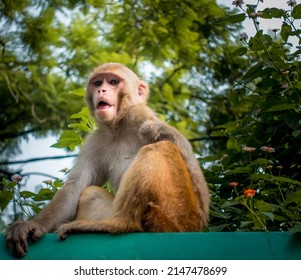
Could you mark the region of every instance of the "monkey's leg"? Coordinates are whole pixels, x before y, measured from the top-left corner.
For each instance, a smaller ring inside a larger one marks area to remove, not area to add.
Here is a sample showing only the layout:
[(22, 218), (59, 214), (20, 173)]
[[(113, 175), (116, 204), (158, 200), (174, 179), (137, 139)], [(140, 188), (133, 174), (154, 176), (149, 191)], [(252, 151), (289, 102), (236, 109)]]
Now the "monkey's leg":
[(123, 232), (137, 231), (137, 229), (152, 232), (200, 231), (200, 217), (198, 209), (200, 203), (185, 162), (178, 147), (169, 141), (161, 141), (156, 143), (145, 146), (141, 149), (133, 162), (123, 177), (113, 204), (112, 221), (110, 231)]
[(90, 220), (94, 221), (98, 220), (102, 220), (106, 218), (110, 215), (112, 209), (113, 195), (101, 187), (95, 186), (89, 186), (83, 190), (80, 196), (77, 213), (75, 219), (76, 220)]

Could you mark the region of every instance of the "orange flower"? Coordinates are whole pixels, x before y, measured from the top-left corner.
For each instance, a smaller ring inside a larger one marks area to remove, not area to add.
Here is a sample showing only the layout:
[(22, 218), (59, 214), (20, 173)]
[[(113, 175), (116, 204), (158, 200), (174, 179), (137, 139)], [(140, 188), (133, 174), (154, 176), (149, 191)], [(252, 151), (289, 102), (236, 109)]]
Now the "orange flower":
[(230, 185), (232, 187), (237, 187), (239, 183), (237, 182), (230, 182), (229, 186)]
[(244, 191), (244, 193), (245, 197), (249, 198), (253, 198), (254, 195), (255, 197), (256, 191), (257, 190), (251, 189), (250, 188)]

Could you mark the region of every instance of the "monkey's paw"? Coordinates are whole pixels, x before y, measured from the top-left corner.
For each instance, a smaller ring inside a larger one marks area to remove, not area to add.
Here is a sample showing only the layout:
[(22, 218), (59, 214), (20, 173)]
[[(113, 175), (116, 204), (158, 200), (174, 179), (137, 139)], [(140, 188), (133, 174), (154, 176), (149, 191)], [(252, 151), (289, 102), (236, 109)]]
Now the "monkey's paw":
[(28, 245), (27, 240), (30, 239), (31, 241), (35, 241), (41, 237), (46, 231), (43, 226), (42, 226), (38, 223), (34, 221), (20, 221), (16, 222), (6, 231), (5, 236), (7, 246), (9, 247), (13, 254), (17, 257), (24, 257), (28, 249)]
[(63, 224), (61, 226), (60, 225), (56, 232), (59, 237), (61, 240), (65, 240), (67, 238), (67, 234), (72, 232), (76, 232), (77, 227), (76, 226), (77, 222), (72, 222)]
[(94, 228), (98, 226), (94, 223), (85, 221), (74, 221), (72, 222), (63, 224), (57, 228), (59, 229), (56, 232), (60, 238), (61, 240), (65, 240), (67, 238), (67, 234), (72, 233), (89, 232), (93, 232), (98, 230)]

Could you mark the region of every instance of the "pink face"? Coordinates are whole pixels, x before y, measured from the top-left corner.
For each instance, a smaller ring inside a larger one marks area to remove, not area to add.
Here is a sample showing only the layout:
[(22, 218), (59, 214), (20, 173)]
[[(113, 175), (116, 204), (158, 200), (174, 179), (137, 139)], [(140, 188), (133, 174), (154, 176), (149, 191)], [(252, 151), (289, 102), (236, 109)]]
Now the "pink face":
[(123, 86), (123, 79), (117, 75), (112, 73), (100, 73), (91, 79), (90, 84), (93, 96), (93, 105), (95, 109), (95, 115), (97, 119), (104, 122), (108, 122), (113, 121), (116, 116), (117, 112), (118, 95)]

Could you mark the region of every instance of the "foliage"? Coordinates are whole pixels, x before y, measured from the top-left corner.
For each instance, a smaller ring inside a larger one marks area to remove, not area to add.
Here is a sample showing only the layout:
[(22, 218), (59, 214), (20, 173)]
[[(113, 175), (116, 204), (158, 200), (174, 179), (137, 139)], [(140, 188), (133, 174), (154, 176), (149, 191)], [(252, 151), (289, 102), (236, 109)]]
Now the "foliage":
[[(301, 70), (300, 54), (301, 30), (296, 27), (299, 23), (301, 5), (296, 5), (295, 1), (288, 1), (289, 8), (287, 11), (276, 8), (267, 8), (260, 11), (260, 1), (255, 5), (248, 4), (244, 5), (243, 1), (233, 1), (243, 12), (226, 20), (230, 22), (238, 22), (250, 18), (254, 23), (256, 34), (249, 39), (247, 33), (242, 33), (240, 37), (242, 44), (234, 51), (233, 56), (246, 57), (252, 61), (252, 66), (245, 72), (228, 93), (228, 97), (232, 107), (233, 117), (230, 121), (216, 125), (211, 135), (222, 138), (221, 145), (216, 156), (204, 158), (203, 160), (211, 163), (207, 173), (207, 179), (211, 182), (212, 194), (212, 217), (210, 230), (224, 230), (228, 231), (239, 230), (295, 230), (300, 229), (301, 213), (301, 167), (300, 163), (301, 131)], [(265, 34), (260, 27), (262, 19), (276, 19), (282, 19), (282, 25)], [(246, 198), (243, 191), (247, 189), (255, 190), (256, 194)]]
[[(212, 197), (210, 231), (280, 231), (285, 230), (298, 231), (301, 226), (301, 168), (299, 159), (301, 150), (300, 84), (301, 77), (300, 56), (300, 15), (301, 5), (288, 0), (288, 9), (284, 10), (276, 7), (261, 9), (262, 0), (245, 3), (241, 0), (232, 1), (237, 10), (217, 6), (215, 1), (126, 0), (109, 3), (101, 0), (85, 1), (36, 1), (22, 1), (17, 5), (10, 1), (2, 1), (0, 24), (5, 24), (6, 28), (0, 30), (0, 41), (2, 48), (0, 67), (1, 106), (0, 157), (12, 156), (16, 151), (19, 139), (30, 133), (40, 136), (68, 127), (54, 147), (73, 149), (81, 144), (86, 134), (95, 128), (82, 101), (85, 78), (93, 66), (109, 61), (117, 61), (127, 65), (149, 82), (151, 90), (150, 104), (160, 117), (176, 127), (190, 139), (206, 175)], [(40, 206), (39, 193), (35, 194), (23, 190), (24, 185), (3, 178), (0, 201), (2, 209), (6, 209), (9, 202), (38, 211)], [(242, 22), (253, 21), (255, 34), (250, 37), (244, 32), (238, 35)], [(273, 30), (263, 31), (261, 21), (270, 21), (280, 19)], [(14, 172), (1, 164), (1, 172), (9, 177)], [(57, 182), (46, 186), (53, 195)]]
[[(14, 174), (10, 180), (3, 178), (1, 184), (2, 188), (0, 194), (0, 207), (2, 211), (7, 210), (7, 216), (10, 216), (9, 210), (7, 207), (10, 202), (13, 207), (14, 220), (27, 218), (26, 219), (32, 218), (36, 214), (40, 212), (40, 210), (44, 208), (48, 201), (52, 199), (57, 190), (62, 187), (63, 183), (62, 180), (57, 179), (53, 181), (49, 180), (43, 181), (46, 187), (42, 187), (36, 192), (21, 189), (26, 185), (26, 182), (23, 182), (24, 178), (20, 175)], [(61, 170), (65, 173), (69, 170)]]

